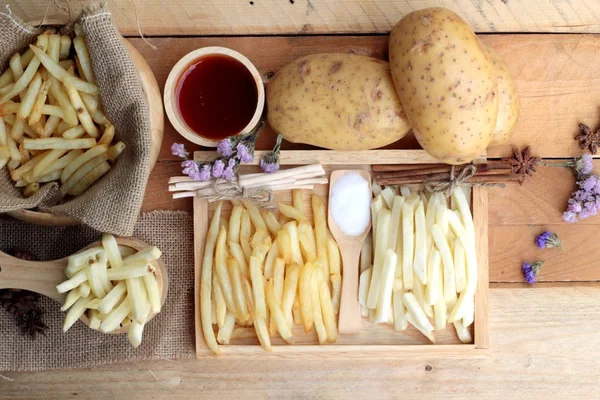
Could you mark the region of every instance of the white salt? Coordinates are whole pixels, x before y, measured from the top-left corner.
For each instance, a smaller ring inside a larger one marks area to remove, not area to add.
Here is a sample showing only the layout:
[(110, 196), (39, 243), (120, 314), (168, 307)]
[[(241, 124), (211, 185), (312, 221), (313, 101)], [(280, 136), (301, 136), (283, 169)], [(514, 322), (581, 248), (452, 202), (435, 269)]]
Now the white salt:
[(370, 222), (371, 212), (370, 214), (371, 191), (368, 183), (361, 175), (351, 172), (340, 177), (334, 184), (331, 191), (330, 202), (330, 209), (334, 220), (343, 233), (349, 236), (358, 236), (366, 230)]

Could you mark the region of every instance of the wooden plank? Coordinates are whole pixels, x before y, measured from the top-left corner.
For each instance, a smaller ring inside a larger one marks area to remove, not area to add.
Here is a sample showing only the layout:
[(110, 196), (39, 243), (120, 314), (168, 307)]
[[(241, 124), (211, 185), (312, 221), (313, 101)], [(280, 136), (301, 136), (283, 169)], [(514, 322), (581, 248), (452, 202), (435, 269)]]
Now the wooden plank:
[[(595, 128), (598, 122), (597, 106), (600, 102), (600, 37), (589, 35), (482, 35), (482, 39), (493, 46), (507, 62), (509, 69), (513, 72), (522, 101), (521, 115), (512, 144), (489, 150), (487, 156), (492, 158), (510, 155), (512, 145), (520, 147), (531, 144), (536, 155), (547, 157), (568, 157), (581, 155), (581, 151), (573, 138), (577, 132), (579, 122), (584, 122)], [(159, 50), (153, 50), (139, 38), (130, 40), (140, 51), (150, 64), (162, 90), (171, 67), (183, 56), (196, 48), (215, 45), (229, 47), (248, 56), (262, 74), (275, 71), (296, 58), (309, 54), (323, 52), (351, 52), (385, 58), (387, 53), (387, 37), (379, 36), (358, 37), (354, 36), (321, 37), (247, 37), (225, 38), (155, 38), (151, 41)], [(168, 147), (174, 142), (184, 142), (190, 151), (199, 150), (198, 146), (190, 144), (174, 131), (170, 123), (166, 120), (164, 140), (169, 146), (163, 146), (159, 159), (174, 159)], [(275, 136), (268, 126), (259, 139), (258, 149), (267, 149), (273, 147)], [(389, 148), (415, 148), (417, 144), (413, 136), (409, 135)], [(283, 149), (310, 149), (310, 146), (284, 143)]]
[(597, 350), (600, 346), (600, 315), (596, 312), (600, 297), (600, 287), (556, 287), (540, 284), (531, 289), (495, 288), (490, 290), (490, 349), (487, 359), (440, 358), (431, 355), (392, 360), (377, 359), (344, 361), (331, 357), (325, 362), (307, 362), (303, 360), (275, 360), (266, 362), (249, 358), (224, 361), (219, 359), (150, 361), (76, 370), (63, 370), (28, 373), (2, 372), (0, 378), (3, 396), (12, 399), (38, 398), (42, 392), (47, 399), (61, 399), (75, 397), (90, 399), (118, 398), (123, 396), (123, 388), (135, 388), (129, 397), (161, 399), (197, 399), (199, 387), (204, 398), (255, 398), (274, 397), (284, 399), (315, 398), (341, 399), (352, 398), (373, 398), (408, 397), (463, 399), (478, 396), (491, 399), (534, 398), (595, 398), (600, 396), (598, 384)]
[(483, 187), (474, 187), (472, 191), (472, 197), (473, 219), (475, 223), (475, 230), (478, 270), (477, 285), (475, 296), (475, 315), (474, 344), (477, 349), (485, 349), (489, 348), (489, 305), (488, 301), (489, 293), (488, 226), (488, 195), (487, 188)]
[[(600, 3), (588, 0), (572, 0), (568, 2), (556, 0), (543, 0), (537, 1), (521, 0), (477, 2), (469, 0), (399, 0), (394, 2), (377, 0), (335, 0), (331, 1), (299, 0), (216, 0), (208, 1), (182, 0), (167, 2), (159, 0), (113, 0), (108, 3), (118, 26), (126, 35), (139, 35), (139, 30), (148, 35), (197, 35), (331, 33), (377, 33), (389, 31), (401, 17), (416, 9), (435, 6), (446, 7), (456, 12), (468, 21), (477, 32), (599, 32)], [(38, 22), (45, 18), (46, 23), (64, 23), (68, 18), (68, 9), (64, 3), (56, 2), (48, 7), (47, 3), (34, 0), (7, 0), (13, 12), (23, 19)], [(78, 15), (82, 8), (96, 2), (93, 1), (70, 2), (73, 15)]]

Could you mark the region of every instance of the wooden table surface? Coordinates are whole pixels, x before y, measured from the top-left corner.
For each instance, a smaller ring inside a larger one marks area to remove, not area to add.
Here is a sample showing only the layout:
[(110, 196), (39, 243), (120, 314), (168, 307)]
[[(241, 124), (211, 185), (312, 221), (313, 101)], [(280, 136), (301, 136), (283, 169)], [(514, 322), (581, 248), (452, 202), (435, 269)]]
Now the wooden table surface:
[[(131, 363), (90, 369), (0, 374), (0, 399), (59, 398), (242, 398), (402, 398), (422, 395), (428, 398), (541, 398), (558, 397), (593, 398), (600, 395), (597, 350), (600, 346), (600, 313), (596, 312), (600, 299), (600, 242), (596, 239), (600, 226), (600, 216), (570, 226), (560, 219), (575, 182), (569, 170), (541, 166), (538, 173), (523, 185), (489, 190), (490, 300), (490, 356), (461, 359), (422, 357), (392, 361), (344, 361), (333, 358), (324, 361), (182, 360)], [(600, 108), (600, 37), (588, 33), (600, 33), (600, 2), (593, 0), (420, 0), (234, 0), (113, 0), (108, 3), (118, 27), (147, 59), (160, 85), (164, 85), (168, 72), (178, 59), (197, 47), (217, 45), (233, 48), (248, 56), (262, 73), (274, 71), (299, 56), (319, 52), (350, 52), (386, 58), (387, 32), (407, 11), (440, 4), (458, 12), (504, 57), (516, 80), (522, 100), (521, 116), (513, 143), (487, 152), (492, 159), (509, 155), (513, 146), (533, 145), (534, 154), (551, 160), (578, 156), (582, 153), (573, 139), (580, 121), (597, 128)], [(191, 199), (173, 201), (166, 190), (168, 177), (179, 174), (179, 164), (169, 152), (172, 141), (185, 142), (190, 149), (198, 149), (181, 139), (167, 121), (163, 146), (158, 162), (151, 175), (143, 207), (144, 211), (163, 209), (191, 210)], [(47, 3), (34, 0), (8, 0), (11, 12), (24, 20), (52, 22), (65, 18), (66, 0)], [(533, 237), (547, 229), (558, 232), (566, 251), (535, 249)], [(534, 287), (522, 283), (521, 261), (547, 260), (538, 281)], [(260, 139), (259, 148), (268, 148), (275, 137), (269, 132)], [(415, 147), (415, 139), (410, 137), (392, 146), (399, 148)], [(92, 2), (69, 3), (74, 15)], [(155, 50), (138, 37), (142, 31)]]

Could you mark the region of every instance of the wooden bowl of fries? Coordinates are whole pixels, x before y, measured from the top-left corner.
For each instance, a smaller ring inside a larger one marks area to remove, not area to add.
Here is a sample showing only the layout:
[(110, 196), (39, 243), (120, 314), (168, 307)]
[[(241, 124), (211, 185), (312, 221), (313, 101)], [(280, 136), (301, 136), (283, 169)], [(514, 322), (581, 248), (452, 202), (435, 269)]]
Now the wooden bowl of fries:
[[(22, 54), (16, 54), (11, 58), (10, 67), (0, 78), (0, 123), (0, 150), (6, 149), (8, 158), (0, 151), (0, 167), (8, 166), (16, 186), (23, 188), (24, 197), (34, 194), (45, 182), (58, 181), (64, 194), (79, 195), (107, 172), (126, 145), (116, 140), (114, 126), (102, 112), (99, 89), (95, 84), (93, 68), (83, 35), (76, 26), (74, 38), (46, 32), (38, 37), (38, 41)], [(152, 146), (150, 168), (154, 167), (162, 142), (164, 120), (161, 96), (154, 74), (142, 56), (127, 40), (122, 39), (138, 70), (141, 83), (148, 102)], [(33, 224), (57, 226), (79, 225), (81, 221), (72, 217), (29, 210), (20, 210), (7, 213), (12, 217)]]

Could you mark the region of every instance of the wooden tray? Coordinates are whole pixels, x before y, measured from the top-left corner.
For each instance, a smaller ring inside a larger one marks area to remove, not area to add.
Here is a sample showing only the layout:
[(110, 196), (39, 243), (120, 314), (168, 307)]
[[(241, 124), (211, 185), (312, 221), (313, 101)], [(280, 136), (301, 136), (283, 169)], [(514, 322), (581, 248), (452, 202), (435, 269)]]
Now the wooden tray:
[[(363, 318), (361, 332), (357, 335), (340, 335), (336, 343), (327, 345), (319, 345), (314, 330), (306, 335), (300, 326), (294, 328), (295, 345), (287, 345), (279, 336), (271, 337), (273, 351), (269, 353), (261, 348), (256, 338), (232, 340), (230, 345), (222, 345), (223, 357), (233, 358), (237, 357), (292, 358), (320, 358), (324, 356), (332, 356), (338, 358), (383, 358), (390, 359), (425, 356), (443, 356), (460, 357), (486, 354), (489, 346), (488, 317), (488, 205), (487, 188), (475, 186), (472, 191), (472, 207), (477, 241), (478, 281), (475, 299), (475, 320), (472, 326), (473, 344), (462, 344), (457, 338), (453, 324), (448, 324), (445, 331), (436, 331), (437, 344), (433, 345), (419, 332), (411, 326), (403, 332), (396, 332), (391, 325), (374, 324)], [(438, 162), (422, 150), (329, 151), (325, 150), (281, 151), (281, 167), (321, 163), (327, 172), (338, 169), (370, 169), (373, 164), (409, 164)], [(197, 358), (215, 357), (207, 347), (202, 332), (200, 312), (200, 280), (205, 241), (209, 225), (216, 203), (208, 203), (201, 198), (194, 198), (195, 298), (196, 352)], [(214, 152), (197, 152), (193, 155), (198, 162), (212, 160), (218, 155)], [(291, 191), (276, 192), (275, 202), (291, 202)], [(316, 185), (313, 192), (319, 195), (327, 202), (328, 185)], [(255, 165), (244, 165), (240, 169), (242, 173), (259, 171), (259, 167)], [(223, 215), (229, 216), (231, 204), (227, 201), (223, 205)], [(310, 196), (305, 192), (306, 212), (311, 213)], [(264, 152), (256, 152), (254, 164), (256, 164)]]

